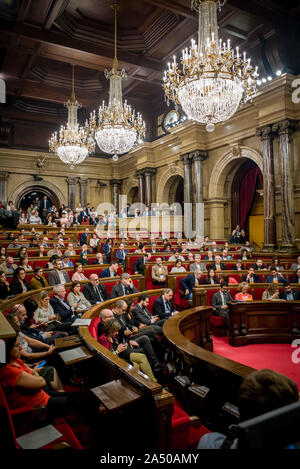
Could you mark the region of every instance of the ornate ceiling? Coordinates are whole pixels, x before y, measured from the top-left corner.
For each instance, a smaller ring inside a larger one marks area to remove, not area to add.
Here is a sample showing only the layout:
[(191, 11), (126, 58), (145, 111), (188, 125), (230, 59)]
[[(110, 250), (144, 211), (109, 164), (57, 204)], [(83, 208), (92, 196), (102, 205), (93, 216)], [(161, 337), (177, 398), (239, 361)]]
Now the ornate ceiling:
[[(92, 110), (98, 107), (102, 100), (107, 100), (109, 82), (105, 79), (103, 70), (112, 66), (114, 34), (113, 13), (110, 7), (111, 0), (0, 0), (0, 78), (5, 79), (7, 90), (7, 103), (1, 107), (1, 130), (0, 145), (46, 150), (50, 132), (66, 121), (67, 112), (63, 105), (71, 92), (71, 64), (75, 64), (75, 92), (83, 107), (79, 112), (79, 119), (82, 123)], [(192, 37), (196, 37), (197, 25), (196, 13), (190, 10), (190, 0), (121, 0), (118, 21), (118, 51), (119, 65), (127, 70), (128, 78), (123, 84), (123, 94), (131, 105), (142, 114), (147, 123), (149, 140), (154, 139), (155, 116), (166, 110), (162, 85), (162, 75), (171, 56), (181, 54), (182, 48), (189, 45)], [(219, 14), (220, 37), (230, 38), (234, 46), (238, 46), (253, 58), (253, 64), (258, 65), (261, 76), (275, 74), (278, 69), (296, 74), (300, 72), (299, 54), (295, 53), (295, 44), (299, 43), (300, 4), (298, 0), (228, 0)], [(33, 134), (31, 146), (22, 142), (22, 134), (32, 127), (33, 121), (39, 131)]]

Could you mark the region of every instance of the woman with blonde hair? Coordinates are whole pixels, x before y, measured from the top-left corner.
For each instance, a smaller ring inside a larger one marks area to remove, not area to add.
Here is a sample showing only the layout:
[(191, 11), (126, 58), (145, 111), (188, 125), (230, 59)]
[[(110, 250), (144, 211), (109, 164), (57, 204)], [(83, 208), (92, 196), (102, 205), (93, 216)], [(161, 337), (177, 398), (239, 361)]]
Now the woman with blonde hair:
[(239, 291), (240, 292), (235, 295), (234, 299), (240, 301), (253, 301), (253, 299), (252, 295), (248, 293), (250, 286), (247, 282), (243, 282), (239, 285), (238, 289)]
[(279, 290), (278, 285), (277, 285), (274, 283), (270, 283), (267, 288), (263, 293), (262, 298), (262, 300), (280, 300), (279, 295)]

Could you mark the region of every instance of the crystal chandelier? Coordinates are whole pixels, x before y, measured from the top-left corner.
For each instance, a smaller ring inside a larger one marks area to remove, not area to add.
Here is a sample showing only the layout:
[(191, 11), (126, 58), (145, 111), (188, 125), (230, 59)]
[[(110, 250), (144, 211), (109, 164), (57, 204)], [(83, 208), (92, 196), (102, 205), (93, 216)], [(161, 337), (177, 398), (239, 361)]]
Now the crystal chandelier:
[(146, 132), (145, 123), (138, 112), (136, 116), (134, 109), (132, 112), (131, 106), (122, 101), (122, 79), (127, 77), (125, 70), (118, 71), (117, 48), (117, 11), (119, 7), (118, 3), (111, 6), (115, 13), (115, 53), (113, 63), (113, 67), (111, 71), (105, 70), (105, 77), (110, 80), (109, 102), (107, 107), (103, 101), (96, 115), (96, 111), (91, 113), (89, 121), (86, 125), (88, 126), (100, 149), (106, 153), (113, 154), (112, 160), (117, 161), (120, 154), (127, 153), (134, 145), (138, 140), (139, 144), (144, 137)]
[(235, 51), (231, 48), (230, 41), (224, 42), (218, 38), (217, 9), (224, 5), (225, 0), (192, 0), (191, 8), (199, 12), (198, 39), (198, 46), (194, 39), (189, 50), (187, 48), (182, 51), (181, 66), (177, 64), (175, 55), (172, 63), (168, 65), (168, 69), (164, 74), (163, 84), (168, 106), (170, 101), (181, 105), (188, 118), (207, 125), (205, 130), (212, 132), (215, 127), (215, 123), (226, 121), (236, 112), (240, 104), (246, 102), (256, 94), (257, 69), (250, 66), (250, 59), (246, 59), (246, 52), (241, 57), (238, 46)]
[(77, 111), (82, 105), (76, 100), (74, 89), (74, 66), (72, 66), (72, 90), (71, 99), (69, 99), (65, 105), (68, 109), (68, 121), (67, 126), (62, 126), (59, 132), (59, 136), (55, 131), (49, 141), (49, 151), (56, 153), (61, 160), (66, 164), (70, 165), (70, 169), (74, 169), (75, 165), (80, 164), (87, 157), (89, 153), (93, 153), (95, 149), (95, 143), (89, 134), (89, 132), (78, 124), (77, 119)]

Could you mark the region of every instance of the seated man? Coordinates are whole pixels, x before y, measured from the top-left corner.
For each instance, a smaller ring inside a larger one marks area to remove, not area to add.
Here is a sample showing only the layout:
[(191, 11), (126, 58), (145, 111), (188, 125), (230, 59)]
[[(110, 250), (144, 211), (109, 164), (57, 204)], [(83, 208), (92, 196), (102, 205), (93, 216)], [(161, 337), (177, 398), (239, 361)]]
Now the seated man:
[(111, 261), (110, 263), (110, 267), (101, 271), (100, 276), (100, 278), (104, 278), (113, 277), (117, 276), (118, 268), (119, 270), (119, 265), (117, 261)]
[(217, 316), (223, 317), (228, 319), (228, 307), (227, 303), (233, 300), (228, 289), (228, 283), (224, 282), (220, 284), (220, 290), (213, 295), (211, 299), (211, 305), (214, 309), (214, 310), (213, 314)]
[(69, 256), (67, 257), (76, 256), (76, 251), (75, 251), (73, 243), (68, 243), (67, 248), (67, 249), (64, 253), (64, 255)]
[(133, 268), (133, 272), (135, 275), (139, 274), (143, 275), (143, 266), (144, 266), (146, 262), (150, 262), (151, 260), (151, 253), (145, 253), (143, 257), (138, 258), (135, 262)]
[(0, 266), (0, 270), (6, 274), (14, 273), (15, 269), (17, 269), (18, 266), (14, 263), (14, 261), (13, 257), (9, 256), (10, 257), (7, 257), (6, 261), (1, 264)]
[(96, 257), (97, 258), (93, 260), (92, 264), (95, 265), (105, 265), (103, 264), (108, 263), (106, 258), (106, 256), (104, 260), (103, 255), (101, 252), (97, 252)]
[(214, 261), (214, 256), (212, 251), (210, 250), (208, 250), (207, 253), (206, 257), (203, 259), (206, 261)]
[(53, 333), (49, 332), (42, 332), (35, 328), (33, 328), (26, 324), (27, 314), (27, 310), (23, 304), (14, 305), (11, 311), (11, 314), (17, 317), (19, 322), (20, 327), (20, 331), (26, 336), (39, 341), (48, 345), (54, 345), (56, 340), (52, 336)]
[(242, 260), (241, 259), (237, 259), (235, 264), (236, 265), (232, 266), (232, 270), (236, 270), (240, 271), (243, 270)]
[(287, 278), (286, 280), (281, 273), (275, 269), (272, 269), (271, 271), (271, 275), (268, 275), (266, 279), (266, 283), (274, 283), (278, 284), (279, 283), (288, 284)]
[(162, 287), (166, 287), (166, 278), (168, 274), (168, 270), (166, 266), (163, 265), (162, 260), (159, 256), (156, 260), (156, 264), (152, 267), (151, 275), (152, 277), (152, 281), (154, 285), (158, 285)]
[(121, 243), (118, 250), (116, 252), (116, 260), (124, 266), (125, 266), (125, 258), (129, 251), (125, 249), (125, 247), (123, 243)]
[(57, 285), (61, 284), (70, 283), (71, 281), (68, 272), (64, 270), (63, 265), (62, 259), (58, 259), (55, 264), (55, 268), (49, 273), (48, 279), (49, 285)]
[(290, 270), (296, 270), (300, 268), (300, 256), (297, 256), (297, 262), (292, 264), (291, 263)]
[(195, 270), (194, 272), (190, 274), (186, 277), (182, 279), (180, 279), (180, 283), (184, 292), (184, 298), (190, 301), (192, 300), (192, 291), (195, 286), (199, 286), (201, 282), (202, 272), (201, 270)]
[(30, 287), (33, 289), (37, 289), (44, 288), (49, 286), (46, 277), (43, 276), (43, 271), (42, 267), (37, 266), (34, 270), (34, 276), (31, 278), (30, 283)]
[(287, 282), (284, 286), (284, 290), (279, 294), (279, 298), (285, 300), (289, 301), (293, 301), (300, 300), (300, 292), (291, 288), (291, 285), (288, 283)]
[[(289, 378), (272, 370), (264, 369), (255, 371), (245, 378), (239, 390), (239, 402), (240, 422), (246, 421), (287, 405), (299, 401), (299, 390), (296, 383)], [(220, 433), (212, 432), (202, 436), (198, 445), (198, 449), (238, 449), (238, 438), (226, 439), (226, 436)]]
[(111, 298), (115, 298), (121, 296), (127, 295), (135, 293), (139, 293), (137, 289), (134, 285), (130, 276), (128, 273), (122, 273), (120, 277), (120, 282), (116, 285), (113, 286), (111, 293)]
[(73, 309), (65, 299), (66, 291), (64, 285), (54, 285), (53, 289), (54, 295), (50, 300), (50, 303), (54, 311), (54, 313), (60, 317), (60, 321), (64, 323), (73, 323), (76, 317)]
[(87, 239), (90, 234), (91, 234), (89, 230), (89, 228), (86, 228), (84, 232), (84, 233), (81, 234), (80, 240), (80, 244), (81, 246), (87, 244)]
[(51, 249), (47, 252), (47, 256), (52, 257), (53, 255), (57, 255), (58, 257), (62, 257), (62, 253), (60, 249), (59, 249), (57, 245)]
[(267, 266), (263, 263), (262, 259), (257, 259), (255, 264), (253, 266), (254, 270), (267, 270)]
[(181, 254), (180, 256), (180, 251), (178, 250), (177, 249), (173, 255), (169, 257), (169, 262), (177, 262), (175, 261), (180, 260), (184, 262), (185, 260), (185, 259)]
[(156, 299), (153, 305), (152, 315), (157, 316), (161, 319), (165, 320), (177, 313), (179, 312), (175, 310), (172, 300), (173, 294), (173, 290), (169, 288), (165, 288), (167, 289), (164, 289), (163, 294)]
[(139, 295), (137, 303), (132, 310), (132, 314), (135, 320), (139, 322), (141, 327), (150, 325), (154, 329), (157, 334), (162, 334), (162, 327), (165, 320), (160, 320), (158, 316), (154, 316), (149, 312), (148, 308), (149, 302), (149, 298), (150, 297), (143, 293)]
[(90, 275), (89, 279), (89, 283), (85, 284), (84, 288), (83, 289), (83, 294), (85, 297), (92, 305), (99, 304), (109, 299), (109, 295), (108, 294), (105, 286), (100, 284), (99, 283), (99, 279), (98, 275), (94, 273)]
[(216, 256), (215, 254), (215, 259), (214, 263), (211, 264), (209, 268), (214, 269), (216, 271), (226, 270), (226, 268), (225, 264), (221, 262), (221, 256), (217, 254)]
[(202, 272), (206, 271), (206, 266), (205, 264), (201, 262), (201, 256), (200, 254), (196, 254), (195, 257), (195, 261), (192, 265), (191, 263), (190, 266), (189, 270), (192, 272), (194, 272), (196, 270), (201, 270)]
[(68, 257), (65, 253), (62, 257), (63, 268), (72, 267), (74, 267), (74, 265), (72, 261), (70, 260), (69, 255)]
[(245, 281), (249, 283), (259, 283), (260, 281), (259, 275), (255, 274), (254, 272), (254, 268), (252, 267), (251, 266), (248, 270), (248, 274), (244, 276), (243, 277), (243, 281)]
[(224, 249), (222, 252), (222, 260), (229, 261), (227, 260), (232, 260), (232, 256), (230, 255), (229, 254), (227, 249)]

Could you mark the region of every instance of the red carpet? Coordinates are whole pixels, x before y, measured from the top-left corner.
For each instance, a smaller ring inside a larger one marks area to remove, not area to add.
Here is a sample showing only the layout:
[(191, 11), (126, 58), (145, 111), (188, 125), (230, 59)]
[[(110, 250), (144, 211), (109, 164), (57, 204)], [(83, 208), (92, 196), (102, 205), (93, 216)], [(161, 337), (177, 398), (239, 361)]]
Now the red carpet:
[(240, 347), (234, 347), (230, 345), (228, 337), (213, 337), (214, 352), (220, 355), (243, 364), (244, 365), (258, 369), (267, 368), (281, 373), (289, 377), (295, 381), (300, 389), (300, 363), (296, 364), (292, 363), (292, 353), (296, 350), (289, 344), (266, 344), (248, 345)]

